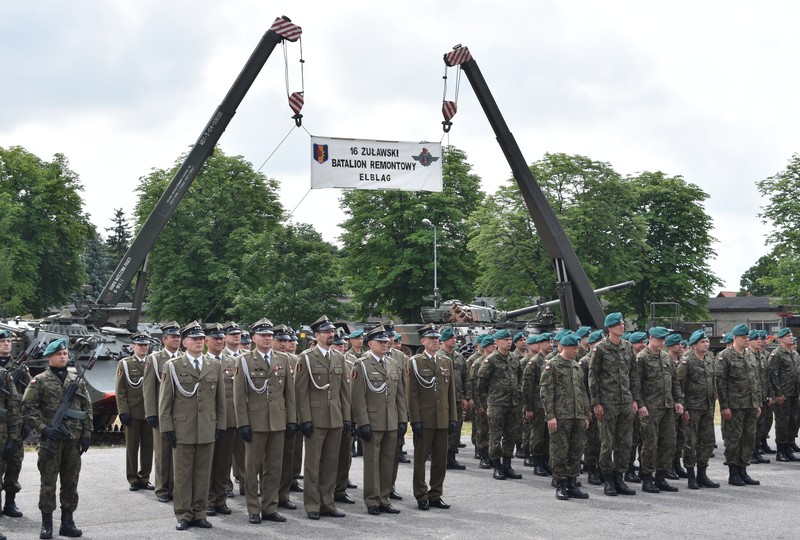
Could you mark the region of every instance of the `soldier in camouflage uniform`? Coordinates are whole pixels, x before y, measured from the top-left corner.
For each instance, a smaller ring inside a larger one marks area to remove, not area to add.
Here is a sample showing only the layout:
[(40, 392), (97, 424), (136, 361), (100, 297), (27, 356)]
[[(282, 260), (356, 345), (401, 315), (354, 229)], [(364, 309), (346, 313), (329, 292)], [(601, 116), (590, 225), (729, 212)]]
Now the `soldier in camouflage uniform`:
[[(682, 419), (686, 427), (686, 439), (684, 451), (684, 464), (687, 469), (688, 485), (689, 489), (700, 489), (698, 487), (719, 488), (719, 484), (709, 479), (706, 473), (709, 460), (713, 451), (715, 442), (714, 425), (714, 410), (716, 395), (714, 373), (714, 357), (709, 351), (710, 341), (701, 329), (693, 333), (688, 341), (691, 350), (681, 361), (676, 372), (684, 393), (685, 407)], [(697, 465), (697, 473), (695, 476), (695, 465)]]
[[(681, 415), (674, 415), (675, 427), (675, 447), (673, 455), (673, 461), (667, 469), (666, 478), (676, 480), (682, 478), (687, 478), (686, 470), (681, 466), (681, 459), (683, 456), (683, 448), (685, 444), (685, 426)], [(688, 343), (684, 347), (684, 341), (680, 339), (680, 335), (676, 335), (667, 337), (668, 342), (664, 348), (671, 360), (675, 369), (676, 369), (682, 357), (685, 353), (687, 349)]]
[(458, 429), (450, 434), (447, 455), (447, 469), (464, 470), (465, 466), (457, 461), (456, 456), (459, 447), (464, 411), (468, 408), (470, 390), (466, 362), (461, 353), (456, 350), (456, 339), (452, 328), (443, 328), (440, 337), (441, 347), (436, 354), (437, 358), (448, 358), (453, 364), (453, 378), (456, 388), (456, 397)]
[(553, 343), (551, 334), (547, 333), (535, 336), (540, 351), (528, 361), (528, 365), (523, 369), (522, 384), (522, 390), (525, 418), (530, 424), (530, 448), (531, 458), (534, 468), (534, 474), (538, 476), (546, 476), (550, 474), (546, 467), (548, 460), (548, 434), (539, 389), (540, 380), (545, 364), (545, 357), (552, 352)]
[[(14, 441), (14, 448), (4, 460), (4, 471), (0, 472), (2, 480), (2, 488), (5, 492), (6, 499), (1, 513), (10, 517), (20, 517), (24, 516), (15, 503), (16, 494), (22, 489), (19, 480), (24, 454), (24, 441), (30, 431), (30, 426), (21, 421), (21, 416), (16, 423), (20, 431), (12, 437), (8, 437), (8, 441)], [(10, 387), (13, 386), (20, 399), (32, 377), (26, 363), (22, 363), (8, 374), (13, 378), (19, 370), (19, 378), (16, 385), (9, 384), (7, 392), (11, 393)], [(5, 330), (0, 330), (0, 367), (9, 369), (12, 363), (11, 354), (12, 344), (11, 333)], [(0, 448), (5, 448), (1, 444)]]
[(527, 411), (527, 407), (529, 402), (525, 392), (525, 383), (524, 374), (530, 362), (540, 351), (540, 334), (533, 334), (526, 339), (527, 354), (521, 364), (522, 372), (521, 380), (522, 404), (522, 438), (525, 457), (523, 462), (524, 466), (535, 467), (536, 463), (532, 456), (532, 419), (528, 418)]
[(540, 397), (550, 436), (550, 457), (553, 468), (553, 475), (556, 482), (556, 497), (560, 500), (566, 500), (570, 498), (586, 499), (590, 496), (581, 490), (577, 483), (577, 477), (580, 473), (580, 458), (583, 450), (585, 432), (589, 423), (589, 408), (588, 399), (585, 393), (581, 369), (575, 361), (579, 346), (579, 339), (573, 333), (562, 338), (560, 342), (561, 349), (558, 355), (545, 366), (540, 383)]
[[(526, 345), (527, 334), (524, 332), (517, 332), (514, 336), (512, 342), (512, 350), (510, 354), (516, 357), (519, 365), (519, 369), (518, 380), (520, 384), (518, 391), (521, 392), (522, 374), (527, 363), (528, 358), (527, 343)], [(525, 429), (523, 424), (524, 412), (524, 405), (520, 403), (520, 410), (518, 416), (518, 421), (519, 425), (517, 431), (518, 435), (518, 439), (515, 443), (516, 450), (515, 455), (516, 458), (523, 459), (527, 457), (525, 446), (527, 445), (524, 437), (525, 433)]]
[(758, 368), (758, 376), (761, 389), (762, 400), (761, 407), (762, 412), (757, 421), (756, 434), (756, 444), (750, 462), (754, 464), (770, 463), (770, 460), (762, 456), (761, 445), (761, 439), (763, 434), (765, 440), (771, 428), (772, 420), (772, 409), (768, 381), (768, 363), (769, 355), (765, 349), (766, 341), (765, 343), (766, 333), (763, 338), (760, 330), (751, 330), (748, 335), (749, 339), (748, 348), (755, 360)]
[(760, 405), (762, 401), (758, 370), (755, 360), (747, 347), (749, 330), (747, 325), (739, 324), (730, 331), (733, 336), (733, 346), (724, 350), (718, 357), (715, 367), (715, 378), (722, 419), (722, 433), (725, 446), (725, 456), (729, 471), (728, 483), (735, 486), (756, 485), (761, 484), (749, 476), (746, 470), (755, 447), (755, 438), (757, 418), (760, 413)]
[(493, 335), (498, 348), (484, 359), (478, 373), (478, 395), (481, 406), (486, 409), (489, 427), (489, 450), (494, 470), (493, 478), (500, 480), (509, 479), (520, 479), (521, 475), (511, 467), (511, 460), (514, 454), (514, 444), (518, 437), (520, 396), (519, 395), (519, 362), (510, 353), (512, 341), (509, 330), (500, 330)]
[[(640, 464), (641, 464), (642, 443), (641, 434), (641, 424), (639, 416), (635, 415), (633, 420), (632, 441), (627, 471), (624, 475), (625, 482), (638, 483), (642, 481), (637, 472), (634, 464), (638, 452)], [(647, 333), (638, 331), (630, 333), (627, 339), (631, 344), (632, 350), (635, 357), (647, 346)]]
[(595, 416), (598, 420), (601, 437), (600, 467), (604, 478), (604, 493), (609, 496), (615, 496), (619, 493), (634, 496), (636, 492), (625, 484), (623, 474), (627, 467), (632, 438), (632, 430), (633, 418), (638, 411), (639, 392), (638, 377), (635, 360), (630, 343), (622, 340), (624, 325), (622, 314), (617, 312), (606, 316), (604, 323), (608, 330), (608, 337), (594, 347), (590, 362), (589, 373), (590, 398)]
[(488, 469), (493, 468), (489, 456), (489, 429), (485, 406), (481, 404), (477, 391), (479, 381), (478, 374), (484, 358), (494, 352), (496, 346), (494, 338), (490, 335), (484, 335), (481, 340), (481, 345), (482, 355), (474, 359), (470, 368), (470, 378), (472, 386), (475, 391), (474, 396), (476, 400), (475, 408), (475, 429), (476, 445), (478, 449), (481, 461), (479, 467), (483, 469)]
[[(56, 481), (60, 478), (61, 525), (59, 529), (59, 536), (79, 537), (83, 532), (74, 525), (73, 514), (78, 504), (77, 490), (82, 454), (89, 449), (93, 425), (91, 401), (82, 380), (79, 385), (78, 391), (70, 404), (62, 426), (52, 428), (49, 423), (60, 405), (64, 391), (78, 376), (67, 371), (68, 356), (67, 341), (63, 338), (52, 341), (43, 354), (48, 360), (49, 368), (32, 379), (23, 397), (22, 410), (24, 421), (40, 433), (38, 464), (41, 477), (39, 500), (39, 507), (42, 513), (41, 539), (52, 538), (52, 514), (56, 507)], [(53, 454), (45, 445), (57, 449)]]
[[(599, 469), (600, 440), (599, 436), (598, 423), (592, 412), (589, 413), (589, 425), (586, 432), (586, 442), (584, 452), (584, 461), (588, 474), (588, 482), (592, 485), (601, 485)], [(587, 350), (590, 351), (577, 361), (582, 373), (585, 393), (588, 400), (589, 390), (588, 377), (591, 354), (591, 350), (597, 342), (601, 341), (604, 337), (603, 330), (598, 330), (591, 333), (587, 338)]]
[[(672, 346), (680, 343), (680, 335), (676, 334), (669, 335), (669, 331), (663, 327), (652, 327), (649, 331), (650, 339), (647, 347), (637, 355), (637, 360), (641, 397), (641, 405), (638, 412), (641, 423), (641, 434), (643, 443), (640, 473), (642, 482), (642, 490), (647, 493), (672, 492), (679, 491), (676, 487), (670, 485), (665, 479), (666, 471), (672, 462), (676, 443), (675, 420), (674, 414), (683, 415), (683, 395), (672, 358), (663, 349), (665, 345)], [(654, 470), (656, 474), (654, 482), (653, 475)]]
[[(475, 388), (475, 379), (474, 375), (478, 372), (473, 372), (473, 367), (476, 360), (482, 361), (484, 355), (481, 343), (486, 334), (481, 334), (476, 337), (474, 344), (474, 353), (468, 357), (466, 361), (469, 385), (473, 390), (473, 398), (474, 400)], [(475, 449), (474, 458), (478, 460), (482, 459), (480, 448), (477, 444), (476, 440), (477, 428), (477, 412), (473, 409), (472, 419), (471, 440)]]
[(797, 431), (800, 387), (798, 380), (800, 376), (800, 359), (792, 349), (793, 337), (789, 328), (783, 328), (777, 333), (778, 346), (769, 357), (769, 392), (775, 403), (775, 426), (778, 461), (798, 461), (793, 448)]

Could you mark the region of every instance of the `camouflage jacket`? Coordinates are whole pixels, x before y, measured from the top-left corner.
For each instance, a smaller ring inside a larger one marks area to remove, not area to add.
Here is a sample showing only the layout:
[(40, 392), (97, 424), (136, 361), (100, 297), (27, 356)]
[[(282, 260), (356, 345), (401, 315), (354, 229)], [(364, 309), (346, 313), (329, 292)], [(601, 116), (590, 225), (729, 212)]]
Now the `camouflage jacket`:
[(592, 405), (598, 404), (607, 405), (630, 405), (632, 401), (640, 401), (639, 381), (637, 366), (630, 343), (622, 339), (617, 346), (607, 339), (595, 344), (590, 357), (589, 374), (590, 401)]
[(664, 350), (657, 354), (652, 352), (649, 348), (645, 348), (637, 355), (637, 365), (639, 376), (641, 400), (641, 405), (654, 409), (671, 409), (677, 403), (683, 403), (684, 397), (676, 372), (676, 367), (669, 355)]
[(478, 371), (478, 402), (485, 408), (489, 406), (519, 406), (519, 361), (511, 355), (503, 355), (497, 350), (484, 359)]
[(708, 352), (699, 360), (691, 350), (680, 362), (677, 369), (677, 377), (681, 384), (684, 395), (684, 403), (687, 409), (700, 410), (706, 410), (713, 408), (716, 398), (714, 357), (712, 353)]
[(578, 363), (573, 360), (567, 360), (559, 355), (548, 362), (542, 373), (540, 384), (540, 395), (544, 410), (546, 420), (557, 419), (589, 419), (589, 402), (584, 387), (582, 371)]
[(762, 398), (765, 399), (770, 396), (769, 383), (769, 371), (768, 367), (770, 354), (763, 350), (753, 352), (751, 349), (751, 352), (756, 360), (756, 363), (758, 367), (758, 372)]
[(457, 405), (459, 408), (461, 400), (467, 399), (471, 399), (472, 393), (472, 388), (465, 359), (461, 353), (454, 349), (452, 353), (448, 354), (445, 350), (440, 348), (435, 355), (440, 358), (448, 358), (452, 363)]
[[(63, 394), (68, 385), (77, 378), (76, 374), (68, 372), (63, 384), (60, 378), (49, 368), (33, 378), (25, 392), (22, 404), (22, 413), (25, 421), (40, 433), (47, 426), (61, 403)], [(92, 419), (92, 405), (83, 381), (81, 381), (76, 394), (69, 406), (68, 415), (64, 418), (64, 423), (69, 430), (71, 439), (91, 438), (93, 426)]]
[(770, 355), (768, 361), (768, 379), (769, 383), (768, 396), (775, 397), (782, 395), (786, 397), (798, 397), (798, 378), (800, 375), (800, 367), (797, 354), (792, 351), (788, 351), (779, 345)]
[(540, 381), (544, 363), (544, 354), (538, 353), (529, 360), (523, 371), (522, 382), (522, 399), (525, 409), (529, 411), (537, 411), (543, 409), (540, 393)]
[(0, 392), (0, 446), (1, 451), (8, 439), (19, 441), (20, 435), (20, 426), (22, 421), (19, 397), (10, 374), (6, 369), (0, 367), (0, 384), (3, 388)]
[(755, 359), (747, 348), (741, 353), (736, 352), (735, 347), (730, 347), (721, 352), (717, 359), (715, 366), (715, 378), (717, 393), (721, 409), (727, 409), (756, 408), (760, 406), (762, 401), (758, 371)]

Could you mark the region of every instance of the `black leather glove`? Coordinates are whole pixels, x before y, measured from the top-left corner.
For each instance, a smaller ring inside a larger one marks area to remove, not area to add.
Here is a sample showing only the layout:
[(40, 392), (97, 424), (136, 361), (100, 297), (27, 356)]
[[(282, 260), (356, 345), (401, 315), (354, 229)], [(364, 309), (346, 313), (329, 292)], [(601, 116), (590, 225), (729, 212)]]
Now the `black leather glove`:
[(215, 442), (217, 442), (221, 439), (223, 431), (224, 430), (218, 429), (216, 429), (215, 432)]
[(313, 432), (313, 426), (312, 422), (308, 421), (310, 422), (304, 422), (300, 425), (300, 429), (302, 433), (305, 437), (310, 437)]
[(2, 453), (2, 456), (5, 461), (8, 462), (16, 449), (16, 441), (12, 440), (8, 440)]
[(413, 422), (411, 425), (412, 432), (414, 436), (422, 436), (423, 432), (423, 427), (422, 422)]
[(175, 431), (169, 431), (164, 433), (164, 436), (167, 442), (173, 449), (177, 447), (177, 441)]
[(363, 441), (367, 442), (371, 441), (372, 437), (372, 429), (370, 424), (366, 424), (358, 427), (359, 436)]
[(32, 431), (32, 427), (31, 425), (27, 423), (23, 423), (21, 429), (21, 441), (24, 442), (25, 440), (31, 432)]
[(400, 438), (404, 437), (407, 431), (407, 423), (405, 422), (400, 422), (398, 425), (398, 438)]
[(120, 421), (123, 426), (130, 426), (132, 421), (131, 416), (129, 413), (123, 413), (119, 415), (119, 417)]
[(60, 429), (47, 426), (42, 431), (42, 437), (49, 440), (55, 441), (59, 441), (64, 437), (64, 433)]
[(80, 455), (84, 454), (89, 448), (91, 443), (91, 439), (86, 437), (82, 437), (78, 442), (77, 444), (78, 450)]
[(352, 423), (349, 421), (344, 421), (343, 424), (343, 434), (345, 434), (351, 432), (352, 428)]
[(252, 440), (252, 431), (249, 425), (245, 425), (247, 426), (243, 426), (239, 427), (239, 432), (241, 437), (246, 443), (250, 443)]
[(291, 438), (292, 438), (297, 434), (299, 427), (297, 423), (287, 423), (286, 428), (286, 432), (285, 436)]
[(458, 428), (458, 422), (456, 421), (450, 421), (449, 424), (449, 433), (452, 434), (457, 432)]
[(146, 416), (146, 421), (149, 427), (155, 429), (157, 428), (159, 424), (158, 417), (156, 416), (148, 416), (147, 418)]

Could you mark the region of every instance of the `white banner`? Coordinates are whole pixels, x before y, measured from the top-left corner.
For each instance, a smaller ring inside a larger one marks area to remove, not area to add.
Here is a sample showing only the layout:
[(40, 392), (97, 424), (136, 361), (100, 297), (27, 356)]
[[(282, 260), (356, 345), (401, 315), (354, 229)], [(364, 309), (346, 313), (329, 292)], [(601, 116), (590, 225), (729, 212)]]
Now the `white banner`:
[(346, 139), (317, 137), (312, 136), (311, 189), (330, 188), (442, 192), (442, 165), (441, 144), (437, 142), (423, 142), (419, 143), (388, 141)]

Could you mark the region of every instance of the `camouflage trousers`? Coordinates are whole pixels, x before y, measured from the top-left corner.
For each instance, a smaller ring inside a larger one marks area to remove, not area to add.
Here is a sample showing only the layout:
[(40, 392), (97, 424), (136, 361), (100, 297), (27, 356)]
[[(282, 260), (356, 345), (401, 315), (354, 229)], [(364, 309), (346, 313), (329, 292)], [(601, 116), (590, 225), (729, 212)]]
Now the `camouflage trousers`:
[(762, 413), (757, 422), (757, 438), (768, 438), (773, 424), (774, 408), (774, 404), (769, 404), (765, 401), (761, 404), (762, 409)]
[[(2, 478), (2, 489), (8, 494), (18, 493), (21, 489), (19, 482), (19, 477), (21, 470), (24, 453), (24, 446), (23, 441), (18, 441), (17, 446), (7, 462), (0, 458), (0, 478)], [(4, 448), (8, 438), (4, 436), (0, 443)]]
[(675, 423), (676, 437), (676, 441), (674, 453), (674, 458), (679, 459), (683, 457), (683, 450), (685, 446), (685, 437), (686, 439), (685, 427), (681, 415), (674, 414)]
[(589, 427), (586, 431), (584, 454), (584, 461), (587, 467), (592, 467), (597, 466), (599, 462), (600, 446), (599, 430), (597, 421), (592, 416)]
[(602, 474), (609, 474), (615, 471), (622, 472), (627, 470), (632, 437), (633, 415), (630, 404), (624, 405), (604, 405), (604, 418), (598, 423), (601, 445), (599, 462)]
[(725, 458), (727, 464), (742, 467), (749, 466), (752, 453), (755, 447), (755, 435), (757, 419), (757, 409), (753, 408), (745, 409), (731, 409), (732, 415), (730, 420), (722, 420), (722, 434), (725, 446)]
[(526, 456), (531, 455), (532, 442), (531, 438), (532, 434), (532, 421), (530, 420), (524, 419), (521, 425), (521, 430), (522, 448)]
[(530, 422), (531, 426), (530, 431), (530, 453), (532, 457), (546, 457), (549, 453), (549, 434), (545, 420), (544, 410), (535, 410), (534, 417)]
[(782, 405), (775, 404), (775, 421), (776, 443), (781, 444), (789, 444), (793, 443), (797, 434), (798, 416), (798, 411), (800, 408), (800, 402), (797, 397), (787, 397)]
[(460, 400), (457, 400), (457, 404), (456, 408), (457, 412), (458, 429), (453, 432), (449, 434), (448, 450), (457, 452), (458, 450), (461, 438), (461, 431), (463, 424), (464, 418)]
[(504, 457), (509, 458), (513, 457), (515, 444), (519, 436), (519, 427), (520, 427), (518, 406), (489, 406), (487, 413), (489, 432), (489, 454), (492, 459)]
[(656, 408), (648, 410), (649, 416), (639, 418), (641, 426), (642, 450), (640, 464), (640, 473), (650, 474), (654, 472), (668, 469), (673, 461), (676, 441), (675, 418), (673, 409)]
[(685, 443), (683, 457), (683, 463), (685, 467), (695, 467), (695, 465), (707, 465), (713, 451), (715, 442), (714, 417), (714, 406), (706, 409), (689, 410), (689, 422), (685, 429)]
[(553, 469), (553, 475), (556, 480), (580, 476), (580, 459), (585, 443), (585, 419), (557, 419), (557, 431), (549, 435), (549, 446), (550, 462)]
[(477, 448), (485, 448), (489, 446), (489, 429), (487, 412), (485, 410), (483, 414), (477, 414), (476, 412), (474, 425), (475, 431), (475, 443)]
[(81, 457), (75, 439), (64, 439), (58, 444), (56, 453), (52, 454), (40, 448), (38, 452), (38, 467), (41, 478), (39, 500), (39, 508), (42, 513), (52, 513), (56, 508), (56, 482), (60, 477), (60, 490), (59, 495), (62, 512), (73, 512), (77, 509), (79, 498), (77, 488), (81, 465)]
[(628, 461), (631, 466), (635, 461), (638, 453), (641, 466), (642, 447), (641, 426), (639, 415), (633, 417), (632, 432), (632, 439), (629, 457)]

